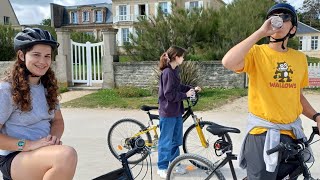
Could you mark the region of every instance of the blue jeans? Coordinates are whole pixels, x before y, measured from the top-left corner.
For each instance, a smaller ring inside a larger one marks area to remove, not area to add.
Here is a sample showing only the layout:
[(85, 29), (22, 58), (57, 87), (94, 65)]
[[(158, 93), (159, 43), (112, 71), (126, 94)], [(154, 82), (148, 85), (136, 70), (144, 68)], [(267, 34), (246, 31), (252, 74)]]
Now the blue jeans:
[(167, 169), (169, 165), (169, 162), (173, 161), (176, 157), (180, 155), (179, 146), (182, 145), (183, 139), (183, 121), (181, 116), (179, 117), (160, 117), (160, 136), (158, 144), (158, 169)]

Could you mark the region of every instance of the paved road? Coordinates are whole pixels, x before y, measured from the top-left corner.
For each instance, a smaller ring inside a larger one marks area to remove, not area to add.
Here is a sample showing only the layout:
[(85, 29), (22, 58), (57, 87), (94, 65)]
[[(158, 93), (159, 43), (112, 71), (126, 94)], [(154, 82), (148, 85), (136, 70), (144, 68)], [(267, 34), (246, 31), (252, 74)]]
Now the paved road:
[[(80, 109), (62, 108), (66, 127), (63, 139), (63, 143), (74, 147), (77, 151), (79, 157), (75, 180), (88, 180), (115, 169), (120, 167), (120, 163), (113, 157), (107, 147), (106, 139), (106, 135), (111, 125), (116, 121), (122, 118), (129, 117), (140, 120), (145, 123), (147, 115), (143, 112), (138, 110), (125, 110), (103, 109)], [(226, 126), (233, 126), (238, 128), (242, 131), (245, 131), (247, 111), (246, 110), (246, 98), (242, 98), (228, 105), (212, 111), (201, 112), (197, 112), (198, 116), (203, 117), (203, 120), (216, 122)], [(309, 94), (306, 96), (314, 107), (320, 110), (320, 94)], [(233, 139), (235, 152), (239, 152), (240, 144), (244, 134), (231, 135)], [(155, 174), (156, 170), (157, 154), (156, 152), (152, 154), (153, 178), (156, 180), (160, 178)], [(310, 134), (310, 126), (315, 125), (313, 122), (302, 117), (304, 121), (304, 125), (306, 134)], [(315, 177), (320, 178), (320, 173), (318, 170), (320, 164), (319, 160), (313, 167), (311, 171)], [(239, 169), (236, 161), (235, 165), (238, 179), (245, 177), (245, 171)], [(313, 147), (316, 159), (320, 160), (320, 151), (316, 150), (320, 145), (320, 143), (316, 143)], [(226, 179), (232, 179), (230, 174), (228, 168), (223, 168), (222, 170), (226, 176)], [(188, 120), (184, 125), (186, 129), (190, 124), (192, 120)], [(150, 172), (145, 179), (151, 179)]]

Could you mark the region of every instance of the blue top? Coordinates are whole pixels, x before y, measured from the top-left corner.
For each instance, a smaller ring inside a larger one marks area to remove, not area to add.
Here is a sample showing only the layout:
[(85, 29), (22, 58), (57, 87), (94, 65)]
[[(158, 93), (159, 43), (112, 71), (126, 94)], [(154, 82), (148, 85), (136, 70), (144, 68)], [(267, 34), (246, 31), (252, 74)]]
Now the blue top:
[[(49, 109), (46, 98), (46, 90), (42, 84), (36, 85), (30, 85), (30, 91), (32, 99), (32, 109), (27, 112), (23, 112), (17, 108), (12, 99), (11, 84), (7, 82), (0, 82), (0, 124), (3, 125), (0, 133), (7, 135), (14, 138), (21, 139), (31, 140), (33, 141), (38, 140), (49, 135), (51, 127), (51, 122), (54, 117), (55, 110), (53, 110), (49, 113), (48, 111)], [(12, 151), (0, 150), (0, 155), (7, 155)], [(60, 105), (56, 105), (56, 110), (60, 109)]]
[(172, 68), (169, 63), (168, 67), (163, 70), (160, 77), (159, 86), (159, 93), (158, 91), (159, 98), (158, 103), (159, 101), (159, 115), (162, 117), (176, 117), (180, 116), (184, 113), (183, 100), (188, 98), (187, 97), (186, 92), (188, 92), (192, 87), (181, 84), (181, 80), (179, 76), (179, 68), (172, 69)]

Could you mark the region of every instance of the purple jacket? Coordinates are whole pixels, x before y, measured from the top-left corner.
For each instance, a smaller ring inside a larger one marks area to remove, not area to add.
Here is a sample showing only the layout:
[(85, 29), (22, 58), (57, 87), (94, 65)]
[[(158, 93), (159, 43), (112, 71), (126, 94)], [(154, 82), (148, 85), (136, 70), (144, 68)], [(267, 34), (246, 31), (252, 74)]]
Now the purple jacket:
[(192, 87), (181, 84), (181, 81), (179, 75), (179, 68), (172, 69), (170, 65), (168, 67), (163, 70), (160, 77), (159, 86), (159, 93), (158, 91), (159, 98), (158, 103), (159, 101), (159, 115), (162, 117), (176, 117), (180, 116), (184, 113), (183, 100), (188, 98), (187, 97), (186, 92), (190, 90)]

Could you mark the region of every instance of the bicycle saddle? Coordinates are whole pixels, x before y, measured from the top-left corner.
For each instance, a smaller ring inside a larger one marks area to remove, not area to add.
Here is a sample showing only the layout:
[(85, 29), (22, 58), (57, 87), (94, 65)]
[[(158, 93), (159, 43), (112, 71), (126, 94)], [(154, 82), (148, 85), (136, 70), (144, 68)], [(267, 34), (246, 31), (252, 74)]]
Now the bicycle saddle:
[(228, 132), (233, 133), (240, 133), (240, 130), (236, 128), (230, 127), (228, 127), (220, 125), (213, 123), (211, 124), (213, 125), (208, 126), (206, 129), (206, 130), (215, 135), (219, 135), (218, 136), (228, 133)]
[(158, 107), (154, 106), (152, 106), (142, 105), (140, 109), (144, 111), (148, 111), (156, 109), (158, 109)]

